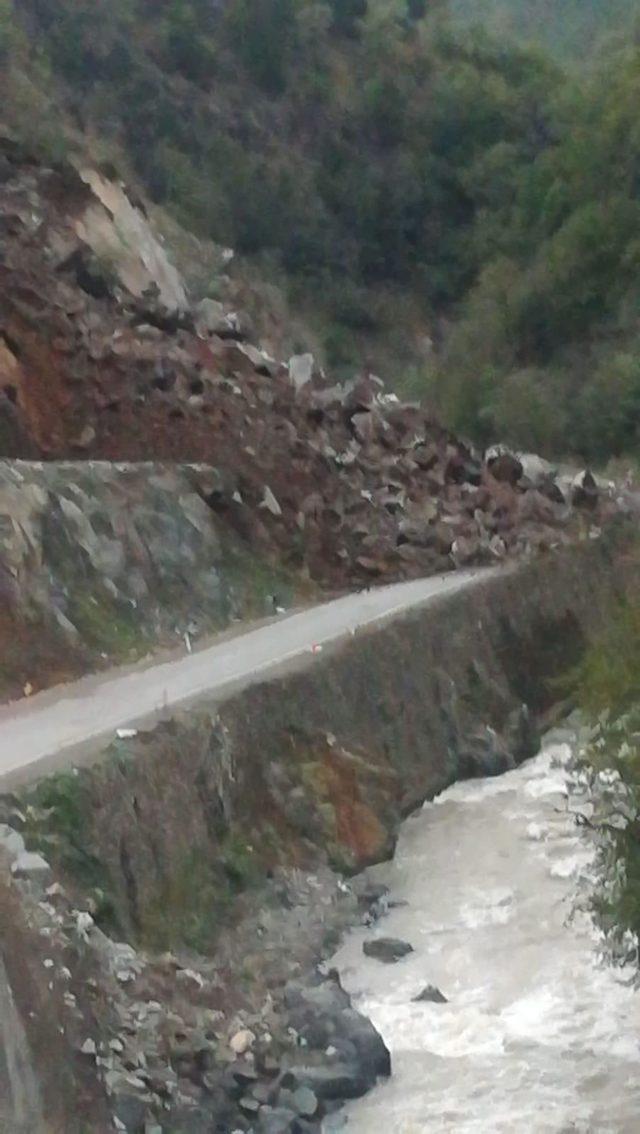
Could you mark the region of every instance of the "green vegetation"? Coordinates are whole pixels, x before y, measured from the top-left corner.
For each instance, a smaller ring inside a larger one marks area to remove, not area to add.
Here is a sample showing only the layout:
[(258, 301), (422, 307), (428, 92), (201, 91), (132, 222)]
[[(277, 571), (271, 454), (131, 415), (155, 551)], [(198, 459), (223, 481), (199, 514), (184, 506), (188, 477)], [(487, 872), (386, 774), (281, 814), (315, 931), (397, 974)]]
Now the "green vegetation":
[(103, 863), (92, 853), (89, 832), (89, 798), (84, 777), (73, 770), (67, 773), (57, 773), (46, 778), (26, 793), (23, 799), (25, 819), (24, 836), (28, 849), (39, 851), (67, 876), (89, 902), (96, 922), (105, 929), (120, 929), (109, 874)]
[(12, 126), (54, 157), (68, 145), (85, 147), (87, 134), (188, 228), (256, 258), (289, 287), (294, 304), (315, 314), (329, 364), (340, 374), (379, 358), (396, 360), (390, 381), (429, 398), (450, 424), (485, 442), (501, 436), (524, 446), (580, 454), (593, 462), (634, 450), (640, 417), (639, 309), (640, 143), (637, 109), (640, 86), (640, 49), (631, 34), (610, 39), (582, 75), (566, 72), (539, 49), (460, 26), (457, 14), (491, 23), (508, 7), (521, 42), (536, 19), (555, 40), (559, 27), (581, 55), (603, 28), (628, 28), (630, 2), (602, 5), (548, 0), (542, 18), (534, 0), (453, 0), (453, 16), (443, 0), (270, 0), (213, 5), (206, 0), (113, 0), (97, 4), (86, 0), (0, 0), (1, 96)]
[(493, 34), (525, 41), (544, 47), (561, 58), (580, 59), (595, 48), (602, 38), (629, 24), (637, 14), (637, 6), (633, 0), (451, 0), (451, 11), (456, 20), (463, 24), (478, 24), (490, 30)]
[(211, 952), (220, 930), (229, 920), (239, 895), (260, 885), (264, 876), (260, 855), (237, 834), (229, 833), (222, 839), (219, 850), (214, 855), (209, 847), (190, 851), (164, 880), (156, 897), (144, 908), (140, 930), (140, 938), (143, 943), (157, 950), (172, 949), (183, 946), (205, 954)]
[(587, 821), (597, 829), (600, 882), (592, 901), (593, 911), (607, 938), (612, 957), (617, 961), (638, 960), (637, 943), (640, 938), (640, 602), (635, 598), (619, 603), (611, 613), (605, 630), (591, 646), (571, 679), (580, 706), (591, 726), (590, 737), (580, 761), (582, 773), (591, 783), (591, 796), (598, 801), (594, 817)]

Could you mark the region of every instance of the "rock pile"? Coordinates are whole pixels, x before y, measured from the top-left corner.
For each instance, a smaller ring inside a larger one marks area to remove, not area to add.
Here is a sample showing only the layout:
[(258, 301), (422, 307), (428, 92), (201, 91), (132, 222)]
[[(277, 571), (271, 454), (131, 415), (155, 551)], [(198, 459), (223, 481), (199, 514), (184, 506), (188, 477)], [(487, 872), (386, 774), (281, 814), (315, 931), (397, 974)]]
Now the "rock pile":
[[(241, 956), (234, 972), (208, 957), (168, 953), (154, 956), (113, 939), (100, 929), (89, 912), (76, 909), (70, 891), (52, 879), (50, 866), (37, 854), (45, 868), (18, 869), (26, 853), (18, 828), (0, 823), (0, 893), (6, 884), (3, 872), (8, 869), (37, 946), (31, 959), (36, 981), (56, 1003), (62, 1043), (68, 1048), (68, 1073), (81, 1078), (89, 1073), (112, 1121), (108, 1128), (135, 1134), (173, 1130), (186, 1134), (212, 1131), (260, 1134), (319, 1134), (322, 1119), (346, 1100), (362, 1095), (391, 1070), (389, 1053), (372, 1024), (353, 1008), (335, 973), (324, 974), (297, 961), (304, 955), (290, 948), (281, 968), (302, 968), (302, 975), (268, 991), (257, 981), (255, 990), (259, 1003), (253, 1007), (240, 995), (228, 992), (239, 983)], [(330, 893), (337, 880), (310, 878), (317, 894), (340, 916)], [(5, 804), (1, 814), (19, 825), (21, 813)], [(314, 933), (301, 921), (296, 936), (311, 943)], [(285, 908), (279, 912), (283, 922), (301, 917)]]
[(248, 321), (210, 298), (193, 305), (142, 211), (131, 204), (122, 189), (94, 173), (41, 168), (6, 140), (0, 143), (0, 455), (173, 461), (206, 463), (196, 487), (205, 501), (249, 543), (332, 587), (410, 577), (547, 549), (570, 538), (585, 525), (575, 513), (582, 510), (596, 525), (604, 504), (589, 484), (565, 495), (550, 470), (529, 454), (525, 460), (500, 450), (483, 456), (445, 430), (419, 405), (400, 403), (373, 374), (364, 373), (345, 385), (332, 384), (308, 353), (280, 363), (248, 340)]

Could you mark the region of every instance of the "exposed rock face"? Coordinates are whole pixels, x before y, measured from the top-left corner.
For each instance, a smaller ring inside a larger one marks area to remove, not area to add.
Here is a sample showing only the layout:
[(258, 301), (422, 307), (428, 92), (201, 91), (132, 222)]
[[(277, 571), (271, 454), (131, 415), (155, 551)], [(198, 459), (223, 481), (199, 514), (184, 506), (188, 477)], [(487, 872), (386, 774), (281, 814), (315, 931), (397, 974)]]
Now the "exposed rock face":
[(0, 637), (8, 691), (17, 694), (28, 684), (31, 693), (48, 677), (67, 676), (95, 662), (131, 659), (160, 643), (172, 644), (227, 625), (232, 618), (271, 613), (267, 596), (275, 590), (289, 598), (289, 588), (283, 573), (258, 564), (202, 498), (204, 493), (213, 493), (219, 480), (214, 471), (206, 469), (86, 462), (79, 464), (0, 462)]
[(80, 172), (81, 179), (91, 190), (92, 198), (84, 211), (75, 220), (74, 229), (79, 238), (96, 256), (100, 263), (111, 263), (119, 284), (130, 294), (141, 300), (150, 288), (156, 289), (159, 302), (169, 314), (186, 310), (188, 301), (182, 280), (152, 230), (145, 215), (131, 203), (123, 187), (108, 180), (95, 170), (86, 169)]
[[(92, 171), (46, 170), (26, 160), (9, 142), (0, 143), (5, 160), (0, 205), (0, 455), (206, 462), (217, 470), (218, 483), (206, 500), (255, 549), (271, 552), (330, 586), (409, 577), (546, 549), (570, 539), (575, 519), (550, 474), (542, 480), (532, 465), (503, 450), (486, 459), (442, 429), (425, 410), (386, 394), (380, 380), (368, 372), (342, 387), (326, 380), (308, 353), (294, 356), (286, 366), (249, 341), (239, 317), (208, 298), (191, 310), (183, 284), (140, 209), (133, 206), (122, 189)], [(593, 510), (603, 508), (597, 492)]]

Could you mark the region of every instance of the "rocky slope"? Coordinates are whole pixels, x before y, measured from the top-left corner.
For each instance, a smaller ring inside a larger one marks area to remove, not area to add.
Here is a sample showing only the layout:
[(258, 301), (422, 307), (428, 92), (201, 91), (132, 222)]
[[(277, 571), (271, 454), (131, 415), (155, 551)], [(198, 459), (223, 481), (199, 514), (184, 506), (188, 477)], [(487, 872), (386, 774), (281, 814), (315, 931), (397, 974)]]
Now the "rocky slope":
[(203, 633), (225, 628), (235, 620), (273, 615), (273, 593), (288, 606), (299, 587), (287, 574), (257, 559), (240, 539), (220, 521), (202, 499), (200, 486), (211, 482), (210, 468), (85, 461), (81, 463), (0, 461), (0, 698), (17, 696), (93, 668), (133, 660), (159, 646), (191, 645)]
[[(209, 299), (192, 306), (180, 277), (145, 218), (143, 203), (94, 171), (41, 167), (6, 138), (0, 145), (0, 452), (8, 457), (200, 462), (211, 466), (197, 490), (212, 510), (253, 549), (333, 587), (440, 571), (462, 564), (488, 562), (560, 544), (585, 528), (547, 469), (536, 463), (528, 479), (522, 463), (508, 456), (489, 462), (441, 427), (422, 406), (400, 404), (372, 373), (363, 373), (346, 385), (333, 385), (308, 354), (277, 362), (250, 341), (245, 318)], [(598, 511), (597, 493), (585, 494), (581, 502)]]

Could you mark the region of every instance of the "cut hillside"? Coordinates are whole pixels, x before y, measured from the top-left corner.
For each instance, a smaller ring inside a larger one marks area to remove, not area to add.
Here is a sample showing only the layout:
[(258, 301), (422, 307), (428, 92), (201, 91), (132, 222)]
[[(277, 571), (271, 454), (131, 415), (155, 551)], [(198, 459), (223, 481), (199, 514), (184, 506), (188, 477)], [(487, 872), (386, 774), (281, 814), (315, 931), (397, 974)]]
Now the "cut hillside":
[(0, 576), (9, 614), (7, 641), (14, 641), (16, 621), (49, 626), (73, 644), (75, 659), (128, 657), (196, 626), (200, 632), (225, 626), (231, 618), (269, 613), (281, 601), (322, 586), (330, 591), (442, 572), (464, 565), (501, 562), (594, 534), (615, 505), (589, 478), (573, 486), (563, 483), (543, 460), (496, 450), (484, 456), (441, 426), (419, 403), (402, 403), (368, 370), (342, 385), (326, 375), (308, 352), (280, 362), (251, 340), (244, 315), (208, 298), (192, 303), (182, 278), (147, 219), (143, 201), (133, 204), (122, 185), (68, 163), (45, 167), (6, 138), (1, 147), (0, 232), (0, 455), (8, 459), (0, 476)]

